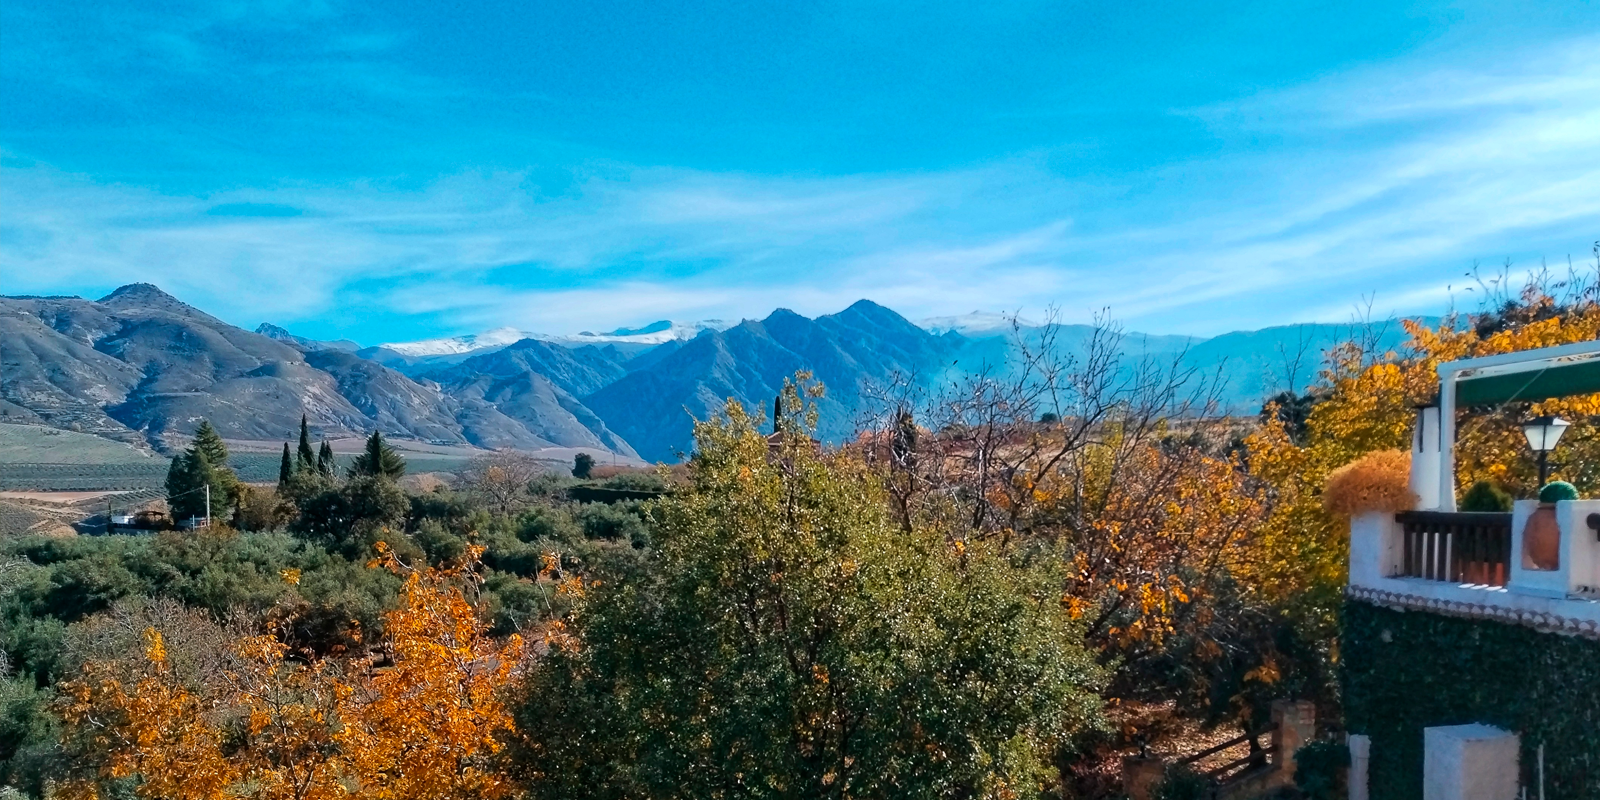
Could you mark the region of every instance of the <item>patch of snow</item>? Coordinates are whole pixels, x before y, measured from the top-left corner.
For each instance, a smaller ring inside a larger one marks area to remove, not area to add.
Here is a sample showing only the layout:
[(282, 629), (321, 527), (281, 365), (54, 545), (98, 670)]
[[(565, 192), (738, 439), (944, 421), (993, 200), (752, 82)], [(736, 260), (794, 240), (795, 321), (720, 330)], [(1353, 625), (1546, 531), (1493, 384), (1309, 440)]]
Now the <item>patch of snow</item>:
[(408, 356), (456, 355), (493, 348), (501, 348), (526, 338), (549, 339), (545, 336), (508, 327), (503, 327), (481, 333), (452, 337), (407, 342), (382, 344), (380, 347)]
[(564, 344), (575, 345), (609, 343), (660, 344), (675, 340), (690, 340), (708, 330), (724, 330), (736, 324), (722, 320), (703, 320), (698, 322), (684, 323), (661, 321), (636, 329), (620, 328), (608, 333), (593, 333), (587, 331), (572, 335), (543, 337), (548, 341)]
[(941, 334), (954, 331), (961, 334), (995, 334), (1011, 331), (1014, 319), (1023, 328), (1037, 327), (1037, 323), (1008, 313), (980, 311), (976, 310), (967, 314), (926, 318), (915, 322), (918, 326), (934, 334)]
[(582, 332), (575, 334), (555, 335), (530, 332), (508, 327), (499, 328), (481, 333), (411, 342), (387, 343), (379, 346), (406, 356), (417, 357), (468, 354), (503, 348), (523, 339), (534, 339), (567, 346), (580, 346), (588, 344), (626, 343), (644, 345), (654, 345), (676, 340), (692, 339), (707, 330), (723, 330), (737, 323), (720, 320), (704, 320), (691, 323), (661, 321), (637, 329), (621, 328), (605, 333)]

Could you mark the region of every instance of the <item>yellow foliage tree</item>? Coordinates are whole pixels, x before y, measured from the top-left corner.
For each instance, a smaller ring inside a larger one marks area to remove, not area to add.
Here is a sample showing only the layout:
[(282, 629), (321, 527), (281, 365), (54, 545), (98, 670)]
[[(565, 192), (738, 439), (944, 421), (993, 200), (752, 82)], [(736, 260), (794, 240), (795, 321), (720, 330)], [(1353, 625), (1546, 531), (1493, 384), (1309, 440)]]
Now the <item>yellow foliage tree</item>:
[(385, 638), (378, 643), (379, 667), (369, 659), (302, 663), (274, 636), (246, 636), (231, 645), (227, 669), (203, 681), (185, 681), (171, 668), (160, 632), (147, 629), (145, 651), (136, 663), (96, 662), (64, 687), (61, 711), (66, 724), (65, 743), (80, 773), (61, 787), (61, 798), (99, 798), (114, 781), (132, 782), (137, 796), (161, 800), (231, 798), (286, 800), (438, 798), (489, 799), (509, 796), (513, 786), (492, 760), (512, 721), (498, 694), (523, 658), (521, 638), (494, 642), (461, 589), (480, 550), (470, 549), (467, 568), (411, 571), (385, 550), (375, 563), (408, 574), (400, 607), (385, 616)]

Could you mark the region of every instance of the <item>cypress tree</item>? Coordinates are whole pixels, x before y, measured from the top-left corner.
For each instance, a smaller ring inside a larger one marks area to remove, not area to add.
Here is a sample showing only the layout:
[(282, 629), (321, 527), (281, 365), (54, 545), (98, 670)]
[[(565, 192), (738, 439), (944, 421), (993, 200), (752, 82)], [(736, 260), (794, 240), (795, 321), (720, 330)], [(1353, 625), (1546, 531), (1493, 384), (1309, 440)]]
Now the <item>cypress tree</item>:
[(283, 446), (278, 482), (278, 486), (280, 493), (284, 490), (288, 483), (293, 472), (289, 445), (286, 441)]
[(315, 470), (315, 455), (311, 447), (307, 417), (303, 413), (301, 421), (297, 457), (297, 470), (304, 472)]
[(393, 448), (384, 441), (379, 431), (374, 431), (368, 440), (365, 451), (356, 457), (351, 469), (352, 476), (375, 476), (393, 480), (403, 476), (405, 472), (405, 462)]
[(326, 440), (321, 443), (316, 462), (316, 470), (322, 476), (328, 478), (334, 477), (336, 467), (334, 453), (330, 445)]

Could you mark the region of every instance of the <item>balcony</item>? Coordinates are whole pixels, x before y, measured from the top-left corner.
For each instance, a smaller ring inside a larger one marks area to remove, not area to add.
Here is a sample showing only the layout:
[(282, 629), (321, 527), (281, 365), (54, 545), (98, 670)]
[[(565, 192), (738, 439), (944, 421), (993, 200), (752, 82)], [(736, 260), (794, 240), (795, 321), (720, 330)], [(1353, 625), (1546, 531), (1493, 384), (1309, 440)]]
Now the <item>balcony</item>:
[(1561, 501), (1543, 515), (1552, 515), (1560, 541), (1540, 547), (1537, 534), (1529, 538), (1529, 523), (1541, 506), (1536, 500), (1517, 501), (1511, 514), (1431, 511), (1365, 514), (1352, 519), (1349, 594), (1354, 598), (1389, 606), (1524, 624), (1550, 631), (1600, 638), (1600, 533), (1589, 526), (1589, 515), (1600, 514), (1600, 500)]

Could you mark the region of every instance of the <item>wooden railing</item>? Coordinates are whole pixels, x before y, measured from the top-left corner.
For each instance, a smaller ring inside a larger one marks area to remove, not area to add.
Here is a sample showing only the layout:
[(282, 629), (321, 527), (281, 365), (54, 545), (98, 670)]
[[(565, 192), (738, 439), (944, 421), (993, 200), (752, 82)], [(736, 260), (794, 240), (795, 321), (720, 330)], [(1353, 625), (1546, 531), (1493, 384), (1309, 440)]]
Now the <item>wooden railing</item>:
[(1410, 511), (1398, 514), (1396, 518), (1403, 528), (1403, 557), (1400, 577), (1411, 577), (1450, 582), (1504, 587), (1508, 579), (1511, 560), (1512, 513)]
[(1264, 766), (1268, 763), (1268, 756), (1276, 750), (1275, 746), (1270, 744), (1263, 746), (1260, 741), (1261, 737), (1271, 735), (1276, 729), (1276, 725), (1270, 725), (1261, 729), (1246, 733), (1197, 753), (1179, 759), (1176, 763), (1182, 765), (1192, 765), (1211, 756), (1242, 744), (1249, 743), (1249, 752), (1244, 756), (1214, 767), (1198, 772), (1218, 784), (1225, 784), (1230, 780), (1252, 769)]

